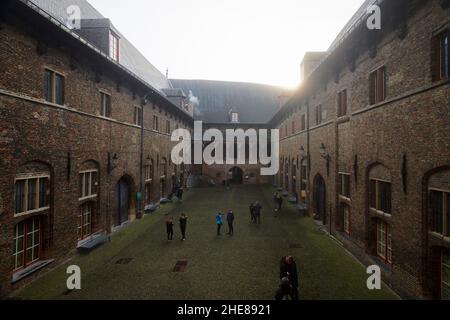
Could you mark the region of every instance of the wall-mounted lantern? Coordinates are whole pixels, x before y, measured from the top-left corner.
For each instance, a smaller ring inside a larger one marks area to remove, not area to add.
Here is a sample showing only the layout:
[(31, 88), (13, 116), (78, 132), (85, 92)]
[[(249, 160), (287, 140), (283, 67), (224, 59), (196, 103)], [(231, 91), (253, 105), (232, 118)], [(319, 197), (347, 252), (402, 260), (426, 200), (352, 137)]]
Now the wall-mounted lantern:
[(111, 157), (111, 153), (108, 153), (108, 163), (107, 167), (108, 173), (109, 175), (117, 166), (117, 165), (119, 158), (117, 154), (118, 153), (114, 153), (113, 157), (112, 155)]

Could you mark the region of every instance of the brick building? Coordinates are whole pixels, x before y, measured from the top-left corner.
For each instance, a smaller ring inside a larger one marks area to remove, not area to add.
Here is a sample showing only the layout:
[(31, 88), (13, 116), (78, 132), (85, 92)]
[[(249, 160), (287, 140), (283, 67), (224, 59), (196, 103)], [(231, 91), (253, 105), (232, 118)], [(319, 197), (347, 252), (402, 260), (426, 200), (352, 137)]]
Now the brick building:
[(203, 131), (210, 129), (217, 129), (221, 131), (224, 138), (223, 154), (225, 159), (227, 150), (226, 143), (235, 144), (234, 158), (236, 164), (217, 164), (196, 166), (196, 172), (219, 184), (229, 181), (240, 184), (264, 184), (271, 183), (271, 177), (260, 175), (261, 164), (250, 164), (249, 157), (250, 144), (248, 138), (246, 141), (245, 164), (238, 164), (237, 160), (238, 152), (236, 139), (227, 141), (226, 136), (226, 130), (269, 129), (268, 122), (279, 109), (280, 105), (284, 103), (290, 92), (277, 87), (259, 84), (249, 83), (220, 81), (171, 79), (172, 85), (179, 88), (188, 93), (195, 104), (194, 120), (203, 122)]
[[(306, 203), (312, 216), (364, 263), (381, 265), (385, 281), (404, 297), (450, 299), (450, 114), (449, 47), (450, 9), (449, 1), (378, 1), (382, 14), (382, 30), (371, 30), (366, 27), (367, 8), (373, 1), (366, 1), (325, 54), (319, 64), (313, 59), (305, 60), (304, 70), (313, 70), (291, 100), (271, 119), (271, 126), (281, 129), (280, 172), (274, 179), (275, 183), (290, 193), (298, 192), (302, 201)], [(317, 64), (308, 68), (308, 62)]]
[[(378, 0), (382, 14), (382, 30), (366, 29), (367, 7), (375, 1), (368, 0), (345, 27), (327, 52), (307, 54), (301, 67), (304, 84), (293, 94), (272, 87), (241, 83), (187, 80), (169, 80), (150, 64), (114, 26), (84, 0), (8, 0), (1, 3), (0, 20), (0, 143), (2, 175), (0, 179), (0, 297), (30, 280), (49, 265), (55, 265), (72, 255), (77, 248), (141, 216), (143, 207), (167, 195), (175, 184), (183, 184), (191, 167), (173, 165), (170, 160), (171, 130), (180, 127), (192, 129), (194, 119), (204, 121), (204, 129), (255, 128), (280, 128), (280, 172), (270, 181), (259, 175), (260, 165), (228, 166), (202, 166), (194, 169), (219, 183), (227, 179), (244, 183), (274, 183), (290, 194), (297, 194), (314, 218), (364, 264), (381, 265), (385, 281), (404, 297), (446, 299), (450, 298), (450, 106), (448, 42), (450, 23), (449, 0)], [(66, 8), (73, 4), (82, 8), (81, 30), (68, 30)]]
[[(160, 73), (115, 29), (111, 22), (103, 17), (85, 1), (1, 1), (0, 22), (0, 159), (1, 174), (0, 181), (0, 297), (27, 282), (42, 271), (67, 259), (79, 248), (88, 247), (104, 239), (107, 234), (142, 216), (144, 206), (159, 202), (160, 198), (168, 195), (174, 185), (185, 183), (189, 167), (172, 165), (170, 154), (172, 146), (170, 135), (174, 128), (193, 128), (192, 114), (183, 102), (185, 96), (181, 90), (175, 90), (165, 76)], [(66, 27), (66, 7), (70, 4), (77, 4), (83, 12), (80, 30), (72, 30)]]

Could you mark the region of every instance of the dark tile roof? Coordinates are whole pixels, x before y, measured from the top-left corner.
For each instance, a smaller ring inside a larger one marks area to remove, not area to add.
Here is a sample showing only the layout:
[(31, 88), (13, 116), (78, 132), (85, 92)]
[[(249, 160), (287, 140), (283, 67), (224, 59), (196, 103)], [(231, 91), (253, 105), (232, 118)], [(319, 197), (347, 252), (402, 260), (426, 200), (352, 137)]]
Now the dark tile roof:
[[(120, 64), (139, 77), (153, 87), (161, 92), (163, 88), (170, 88), (170, 84), (167, 78), (142, 55), (118, 30), (114, 28), (114, 32), (116, 32), (120, 38), (120, 58), (119, 60)], [(90, 4), (85, 0), (29, 0), (44, 10), (62, 23), (65, 23), (68, 19), (67, 8), (72, 5), (76, 5), (81, 9), (82, 19), (104, 19), (105, 17), (100, 13)]]
[(269, 121), (278, 109), (279, 104), (278, 99), (279, 95), (286, 91), (281, 88), (267, 85), (248, 83), (218, 81), (200, 80), (181, 80), (171, 79), (172, 86), (175, 88), (181, 88), (189, 97), (193, 96), (199, 99), (199, 103), (194, 110), (194, 119), (203, 121), (209, 123), (230, 123), (230, 110), (239, 113), (239, 123), (265, 123)]

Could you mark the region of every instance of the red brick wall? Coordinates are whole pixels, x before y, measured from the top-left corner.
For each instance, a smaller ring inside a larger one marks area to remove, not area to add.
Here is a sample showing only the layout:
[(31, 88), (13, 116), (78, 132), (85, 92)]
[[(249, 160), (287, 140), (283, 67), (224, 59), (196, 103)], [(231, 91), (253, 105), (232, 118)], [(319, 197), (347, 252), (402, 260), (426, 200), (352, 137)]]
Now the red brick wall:
[[(449, 9), (444, 9), (435, 1), (429, 1), (426, 5), (416, 8), (408, 20), (408, 30), (406, 38), (402, 40), (394, 32), (386, 36), (377, 47), (377, 55), (372, 60), (367, 52), (358, 57), (354, 73), (345, 66), (337, 81), (332, 77), (315, 90), (316, 94), (308, 97), (310, 111), (309, 132), (289, 136), (281, 140), (281, 156), (285, 158), (297, 157), (299, 146), (304, 145), (309, 135), (311, 162), (309, 200), (311, 205), (314, 178), (318, 173), (325, 179), (327, 188), (327, 208), (333, 208), (332, 232), (365, 264), (380, 263), (371, 255), (374, 244), (372, 219), (368, 214), (368, 170), (376, 163), (384, 164), (392, 180), (392, 217), (383, 218), (392, 227), (393, 247), (393, 267), (386, 266), (385, 279), (400, 293), (406, 297), (432, 297), (424, 289), (427, 285), (427, 248), (431, 245), (427, 240), (427, 223), (423, 210), (424, 204), (423, 181), (428, 172), (436, 168), (450, 164), (450, 147), (448, 135), (450, 127), (450, 97), (449, 82), (432, 83), (430, 69), (430, 48), (432, 33), (448, 21)], [(336, 229), (337, 209), (341, 200), (336, 193), (338, 172), (351, 173), (351, 237), (344, 236)], [(370, 109), (368, 76), (371, 71), (382, 65), (386, 65), (387, 77), (387, 101)], [(348, 116), (341, 119), (336, 119), (337, 93), (347, 88), (348, 100)], [(323, 126), (315, 129), (315, 107), (320, 104), (326, 113)], [(277, 127), (282, 128), (291, 123), (293, 117), (298, 119), (307, 105), (302, 105), (301, 109), (292, 115), (286, 114)], [(331, 156), (330, 176), (326, 171), (326, 162), (318, 152), (322, 142)], [(406, 194), (403, 185), (402, 166), (404, 153), (407, 159), (407, 177)], [(449, 187), (448, 171), (432, 181)], [(358, 159), (357, 176), (354, 169), (355, 155)], [(441, 241), (439, 245), (450, 246), (449, 242)]]

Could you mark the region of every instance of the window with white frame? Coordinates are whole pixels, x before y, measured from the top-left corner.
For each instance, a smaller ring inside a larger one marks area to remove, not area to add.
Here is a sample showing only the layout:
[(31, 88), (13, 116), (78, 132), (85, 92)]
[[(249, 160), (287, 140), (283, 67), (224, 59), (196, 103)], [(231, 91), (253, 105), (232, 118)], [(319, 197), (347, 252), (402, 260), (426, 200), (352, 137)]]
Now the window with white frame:
[(144, 166), (144, 171), (145, 181), (151, 181), (153, 178), (153, 172), (154, 174), (153, 167), (153, 160), (151, 160), (149, 165)]
[(142, 124), (142, 108), (138, 106), (135, 106), (134, 109), (134, 124), (138, 126), (141, 126)]
[(111, 118), (111, 97), (109, 94), (102, 92), (100, 92), (101, 96), (101, 108), (100, 113), (102, 117)]
[(391, 183), (386, 181), (371, 179), (369, 188), (370, 198), (370, 208), (379, 212), (387, 214), (392, 214), (391, 205)]
[(15, 183), (15, 214), (18, 215), (32, 213), (39, 211), (49, 209), (48, 191), (49, 193), (49, 175), (45, 174), (41, 175), (36, 175), (24, 177), (16, 178)]
[(35, 217), (21, 222), (16, 225), (14, 229), (14, 250), (13, 254), (14, 264), (14, 270), (17, 271), (21, 269), (25, 268), (30, 265), (39, 260), (40, 255), (41, 235), (41, 222), (39, 217)]
[(350, 174), (344, 173), (339, 173), (338, 190), (340, 196), (345, 198), (350, 199), (351, 195), (350, 182)]
[(442, 253), (442, 278), (441, 276), (442, 282), (442, 292), (441, 296), (442, 300), (450, 300), (450, 252), (447, 250)]
[(82, 240), (88, 237), (92, 234), (92, 220), (93, 208), (93, 204), (92, 202), (88, 202), (83, 204), (80, 208), (78, 219), (78, 240)]
[(383, 221), (379, 220), (377, 223), (377, 255), (387, 263), (392, 263), (392, 244), (391, 229), (389, 225)]
[(110, 37), (109, 35), (110, 40), (109, 53), (110, 57), (117, 62), (119, 62), (119, 38), (114, 33), (110, 31)]
[(431, 226), (431, 231), (432, 231), (447, 237), (450, 237), (450, 192), (433, 189), (430, 189), (429, 193)]
[(44, 87), (45, 99), (46, 101), (60, 105), (64, 105), (65, 99), (65, 80), (64, 76), (54, 71), (47, 69), (45, 71), (44, 83)]
[(86, 171), (80, 172), (79, 177), (79, 196), (80, 200), (97, 196), (97, 179), (98, 171), (96, 170), (89, 170), (91, 171)]

